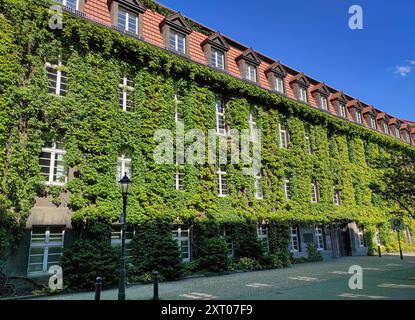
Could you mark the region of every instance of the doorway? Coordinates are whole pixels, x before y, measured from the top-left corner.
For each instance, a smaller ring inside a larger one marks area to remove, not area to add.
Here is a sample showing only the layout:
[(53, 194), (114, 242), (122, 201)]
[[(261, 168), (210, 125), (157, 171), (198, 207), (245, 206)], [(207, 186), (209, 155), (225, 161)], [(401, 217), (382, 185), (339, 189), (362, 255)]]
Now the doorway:
[(340, 254), (343, 256), (350, 256), (352, 255), (352, 251), (350, 235), (350, 231), (347, 223), (345, 224), (343, 224), (340, 229), (340, 237), (339, 241), (340, 245)]

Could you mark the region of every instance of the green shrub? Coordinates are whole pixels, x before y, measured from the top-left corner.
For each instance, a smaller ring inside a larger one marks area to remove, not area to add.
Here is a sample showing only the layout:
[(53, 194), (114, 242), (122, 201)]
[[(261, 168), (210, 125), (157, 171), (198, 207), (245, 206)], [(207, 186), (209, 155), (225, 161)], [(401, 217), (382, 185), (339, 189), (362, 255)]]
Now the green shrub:
[(184, 276), (188, 276), (196, 272), (197, 272), (198, 268), (199, 268), (198, 263), (198, 261), (189, 261), (191, 262), (186, 262), (182, 264), (183, 277)]
[(291, 262), (292, 264), (296, 264), (309, 262), (307, 257), (297, 257), (299, 258), (292, 257)]
[(204, 270), (212, 272), (222, 272), (228, 269), (228, 249), (227, 245), (225, 241), (222, 237), (217, 236), (212, 238), (205, 238), (201, 240), (199, 250), (198, 267), (200, 270)]
[(238, 270), (249, 271), (261, 269), (261, 265), (255, 260), (251, 258), (245, 257), (241, 257), (236, 263), (235, 261), (232, 267), (233, 270)]
[(109, 241), (87, 240), (77, 240), (70, 247), (64, 250), (61, 264), (63, 271), (64, 282), (70, 289), (94, 289), (96, 278), (103, 277), (103, 286), (106, 287), (114, 285), (118, 282), (119, 262), (119, 254), (118, 250), (110, 246)]
[(238, 257), (250, 258), (258, 261), (258, 260), (262, 258), (264, 254), (263, 251), (263, 247), (260, 241), (258, 240), (256, 230), (256, 224), (252, 223), (245, 224), (239, 223), (235, 225), (233, 230), (234, 234), (234, 253), (235, 257), (240, 258)]
[(315, 244), (313, 243), (308, 243), (307, 246), (308, 255), (307, 260), (309, 262), (318, 262), (323, 261), (323, 257), (321, 253), (317, 250)]
[(172, 239), (169, 225), (165, 224), (147, 224), (146, 226), (137, 228), (135, 237), (133, 239), (131, 254), (133, 267), (130, 271), (130, 276), (135, 278), (140, 277), (145, 273), (151, 273), (154, 271), (158, 271), (162, 279), (170, 280), (179, 278), (182, 274), (181, 255), (176, 241)]
[(272, 254), (264, 256), (260, 261), (260, 263), (263, 267), (268, 268), (279, 268), (288, 267), (291, 263), (291, 258), (289, 254), (283, 253), (278, 253), (276, 254)]

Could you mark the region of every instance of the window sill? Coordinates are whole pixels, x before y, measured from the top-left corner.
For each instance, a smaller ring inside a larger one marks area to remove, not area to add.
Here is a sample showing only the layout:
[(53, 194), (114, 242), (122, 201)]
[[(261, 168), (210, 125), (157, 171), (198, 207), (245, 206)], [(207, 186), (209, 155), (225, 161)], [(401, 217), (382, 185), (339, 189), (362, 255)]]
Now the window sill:
[(50, 186), (65, 186), (66, 184), (66, 182), (45, 182), (45, 185)]

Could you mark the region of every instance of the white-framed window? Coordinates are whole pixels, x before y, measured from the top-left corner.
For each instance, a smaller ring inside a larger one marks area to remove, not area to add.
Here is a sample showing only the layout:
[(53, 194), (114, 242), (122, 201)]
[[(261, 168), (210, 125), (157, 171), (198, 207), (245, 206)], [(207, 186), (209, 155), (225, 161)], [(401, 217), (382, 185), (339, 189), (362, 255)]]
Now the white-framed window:
[(228, 189), (226, 172), (226, 168), (225, 165), (219, 165), (219, 168), (217, 172), (218, 178), (218, 195), (222, 197), (226, 196), (229, 194)]
[(226, 131), (225, 112), (225, 108), (223, 99), (219, 97), (217, 97), (216, 100), (216, 130), (217, 134), (224, 135), (226, 135)]
[(48, 79), (48, 92), (55, 95), (60, 96), (66, 96), (68, 89), (68, 76), (67, 71), (64, 70), (65, 68), (60, 60), (59, 60), (57, 64), (53, 64), (48, 62), (45, 63), (45, 68), (47, 73)]
[(263, 199), (263, 192), (261, 180), (261, 175), (260, 173), (255, 176), (255, 198), (258, 199)]
[(346, 108), (344, 103), (339, 103), (339, 115), (344, 118), (346, 118)]
[(365, 246), (364, 243), (364, 236), (363, 229), (360, 225), (358, 228), (358, 235), (359, 247), (363, 247)]
[(257, 237), (259, 241), (260, 241), (262, 245), (263, 251), (265, 254), (269, 254), (269, 247), (268, 230), (268, 226), (265, 224), (259, 224), (257, 227)]
[(63, 226), (32, 226), (31, 235), (28, 264), (28, 275), (44, 274), (49, 272), (48, 271), (51, 265), (59, 265), (63, 251), (65, 230)]
[(67, 167), (64, 158), (66, 152), (63, 148), (63, 143), (59, 142), (48, 142), (42, 149), (39, 160), (41, 170), (41, 174), (45, 177), (46, 183), (48, 185), (64, 185), (67, 181)]
[(255, 111), (250, 111), (248, 119), (248, 123), (250, 131), (250, 137), (252, 141), (256, 141), (258, 137), (257, 136), (257, 129), (258, 131), (257, 122), (257, 116)]
[(299, 242), (298, 231), (298, 227), (296, 226), (290, 226), (290, 251), (293, 252), (298, 252), (299, 250)]
[(53, 0), (67, 7), (75, 10), (79, 10), (79, 0)]
[(117, 160), (117, 173), (116, 180), (117, 182), (123, 178), (126, 173), (131, 180), (132, 176), (132, 160), (130, 155), (126, 153), (121, 153)]
[(283, 148), (288, 148), (288, 129), (284, 121), (280, 121), (279, 125), (280, 141), (280, 147)]
[(117, 27), (125, 31), (132, 32), (130, 33), (138, 34), (138, 24), (139, 26), (138, 19), (138, 15), (130, 11), (126, 10), (122, 8), (118, 8), (118, 18)]
[(322, 95), (320, 95), (320, 105), (322, 110), (326, 110), (327, 112), (328, 108), (328, 102), (327, 97), (326, 97)]
[(184, 167), (180, 165), (176, 165), (176, 167), (174, 177), (174, 189), (177, 190), (184, 190), (184, 179), (185, 175), (184, 171)]
[(306, 149), (308, 154), (312, 154), (313, 149), (312, 151), (311, 136), (310, 128), (311, 127), (307, 126), (305, 128), (305, 137)]
[(283, 188), (286, 199), (286, 200), (290, 200), (291, 198), (291, 197), (290, 180), (288, 179), (284, 179), (283, 182)]
[(125, 111), (129, 112), (134, 111), (134, 94), (135, 86), (134, 82), (130, 76), (126, 75), (120, 78), (119, 89), (119, 104), (123, 111)]
[(361, 124), (362, 124), (362, 116), (361, 111), (357, 110), (355, 112), (356, 119), (356, 123)]
[(257, 69), (255, 65), (248, 63), (246, 63), (246, 79), (253, 82), (257, 82)]
[(182, 54), (186, 54), (186, 36), (183, 34), (179, 32), (173, 31), (175, 30), (170, 30), (169, 43), (169, 48), (174, 51), (176, 51)]
[(174, 98), (175, 102), (175, 121), (176, 123), (180, 121), (183, 122), (182, 104), (182, 96), (179, 94), (175, 94)]
[(318, 185), (317, 181), (313, 181), (311, 184), (311, 202), (313, 203), (317, 203), (319, 200), (319, 194)]
[(216, 49), (212, 47), (211, 50), (211, 66), (216, 67), (214, 68), (222, 69), (222, 71), (225, 67), (225, 57), (224, 52)]
[(308, 101), (307, 92), (306, 88), (305, 88), (301, 86), (298, 87), (299, 91), (299, 100), (304, 102), (307, 103)]
[(283, 78), (277, 76), (275, 79), (275, 89), (277, 92), (284, 93), (284, 82)]
[(334, 187), (333, 192), (334, 204), (338, 206), (342, 205), (341, 204), (341, 198), (340, 191), (335, 189)]
[(324, 250), (324, 242), (323, 227), (321, 226), (316, 226), (315, 229), (316, 247), (317, 250)]
[(400, 130), (396, 125), (395, 127), (395, 137), (401, 139), (401, 134)]
[(383, 121), (383, 130), (385, 134), (390, 134), (389, 127), (387, 123), (387, 121)]
[[(125, 226), (125, 247), (126, 259), (131, 258), (132, 244), (133, 238), (135, 234), (135, 230), (130, 226)], [(122, 236), (123, 232), (121, 224), (111, 225), (111, 246), (121, 246), (122, 242)]]
[(372, 129), (377, 129), (377, 122), (375, 117), (374, 116), (370, 116), (370, 124)]
[(188, 227), (186, 226), (178, 226), (177, 228), (172, 230), (172, 239), (176, 241), (181, 253), (181, 255), (182, 261), (186, 262), (190, 261), (190, 231)]

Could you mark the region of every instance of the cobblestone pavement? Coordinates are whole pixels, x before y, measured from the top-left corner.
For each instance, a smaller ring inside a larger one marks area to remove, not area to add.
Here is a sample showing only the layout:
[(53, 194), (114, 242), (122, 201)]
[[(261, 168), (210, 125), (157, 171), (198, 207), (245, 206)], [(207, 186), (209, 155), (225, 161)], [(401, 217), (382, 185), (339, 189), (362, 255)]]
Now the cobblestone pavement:
[[(415, 256), (405, 256), (405, 260), (400, 260), (399, 256), (390, 255), (381, 257), (345, 257), (320, 263), (308, 263), (294, 265), (288, 268), (272, 270), (240, 273), (222, 276), (206, 277), (188, 279), (172, 282), (160, 283), (159, 291), (161, 300), (208, 300), (223, 299), (250, 300), (263, 299), (269, 300), (300, 299), (313, 300), (342, 299), (346, 300), (367, 299), (371, 300), (396, 299), (415, 299)], [(152, 296), (152, 285), (135, 285), (126, 289), (127, 300), (149, 300)], [(363, 269), (363, 290), (351, 290), (348, 285), (351, 275), (348, 271), (351, 265), (360, 265)], [(37, 298), (51, 300), (94, 300), (94, 292), (83, 293)], [(117, 299), (117, 289), (103, 291), (101, 298), (105, 300)]]

